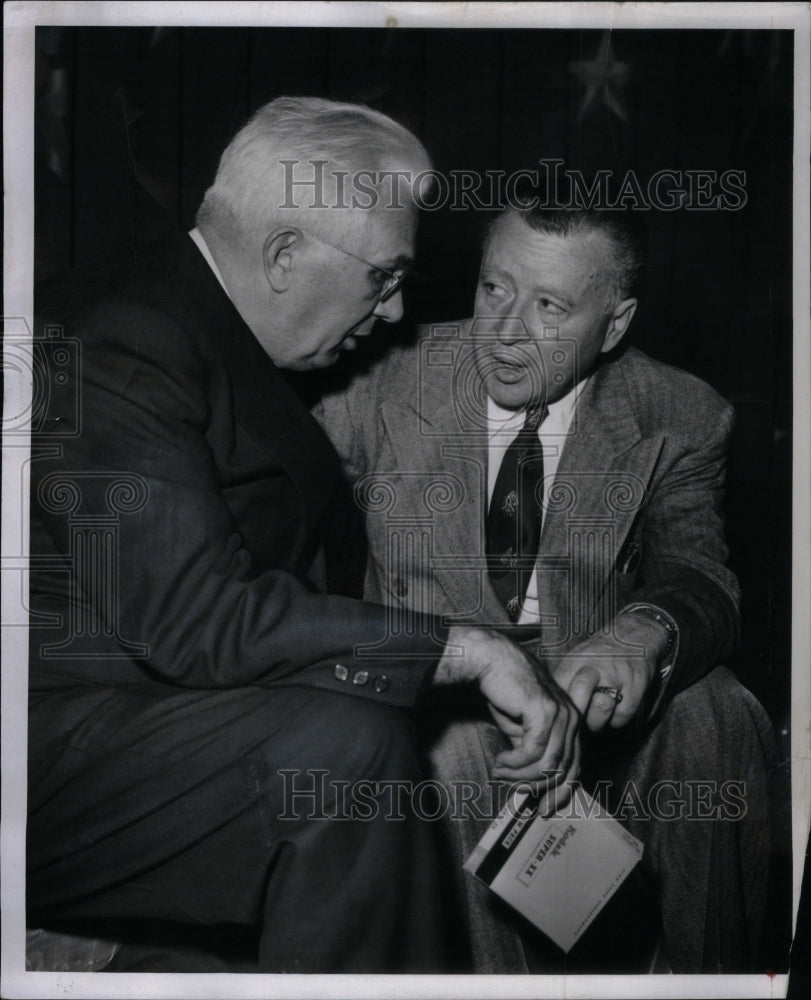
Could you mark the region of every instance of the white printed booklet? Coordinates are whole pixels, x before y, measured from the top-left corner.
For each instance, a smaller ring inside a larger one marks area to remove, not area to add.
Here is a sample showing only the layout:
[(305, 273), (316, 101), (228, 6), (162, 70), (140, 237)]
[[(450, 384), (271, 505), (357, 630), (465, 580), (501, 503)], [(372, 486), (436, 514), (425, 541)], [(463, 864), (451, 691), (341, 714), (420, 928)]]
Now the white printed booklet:
[(642, 857), (643, 845), (578, 785), (570, 802), (558, 813), (544, 820), (538, 813), (538, 797), (519, 786), (511, 793), (507, 803), (463, 866), (527, 918), (566, 952), (572, 948)]

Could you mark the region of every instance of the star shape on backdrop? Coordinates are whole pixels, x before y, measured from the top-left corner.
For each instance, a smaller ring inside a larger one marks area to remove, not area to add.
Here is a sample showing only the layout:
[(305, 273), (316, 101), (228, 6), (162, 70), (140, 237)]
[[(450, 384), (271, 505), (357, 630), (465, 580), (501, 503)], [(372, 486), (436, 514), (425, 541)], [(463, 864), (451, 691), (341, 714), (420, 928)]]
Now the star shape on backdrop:
[(631, 67), (629, 63), (616, 60), (612, 52), (610, 31), (604, 31), (597, 52), (592, 60), (573, 61), (569, 63), (570, 72), (587, 87), (580, 110), (579, 117), (580, 121), (598, 101), (603, 104), (624, 123), (628, 125), (628, 110), (623, 97), (622, 91), (631, 76)]

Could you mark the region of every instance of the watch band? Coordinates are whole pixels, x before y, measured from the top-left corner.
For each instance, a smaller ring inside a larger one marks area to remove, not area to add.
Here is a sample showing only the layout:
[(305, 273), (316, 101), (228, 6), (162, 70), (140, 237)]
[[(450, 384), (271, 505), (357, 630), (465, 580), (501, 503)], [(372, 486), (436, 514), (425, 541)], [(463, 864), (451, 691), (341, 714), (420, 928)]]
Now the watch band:
[(672, 669), (678, 642), (678, 627), (672, 617), (658, 607), (644, 603), (636, 603), (625, 607), (620, 611), (620, 615), (635, 613), (641, 613), (655, 621), (667, 631), (667, 643), (659, 658), (659, 666), (660, 678), (663, 682), (669, 675)]

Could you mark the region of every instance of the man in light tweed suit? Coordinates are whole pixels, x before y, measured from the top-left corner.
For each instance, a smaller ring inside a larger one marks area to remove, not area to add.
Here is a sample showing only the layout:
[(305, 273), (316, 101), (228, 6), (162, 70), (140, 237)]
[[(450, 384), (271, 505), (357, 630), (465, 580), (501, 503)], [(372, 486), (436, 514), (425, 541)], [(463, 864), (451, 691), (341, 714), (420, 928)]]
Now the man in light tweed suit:
[[(723, 665), (739, 634), (738, 587), (727, 563), (721, 508), (732, 409), (709, 386), (628, 346), (626, 334), (636, 309), (635, 291), (643, 254), (633, 223), (619, 212), (533, 210), (502, 212), (487, 234), (472, 320), (432, 326), (414, 346), (396, 350), (321, 403), (320, 418), (339, 451), (365, 514), (369, 546), (366, 597), (404, 611), (392, 619), (395, 628), (416, 610), (499, 628), (526, 643), (566, 690), (586, 679), (592, 692), (580, 732), (580, 775), (587, 788), (606, 781), (609, 802), (645, 847), (643, 866), (655, 894), (661, 925), (655, 969), (679, 972), (747, 972), (756, 959), (768, 878), (767, 768), (772, 752), (771, 728), (762, 708)], [(467, 877), (461, 888), (476, 968), (489, 973), (551, 969), (562, 959), (495, 905), (487, 891)], [(506, 738), (488, 721), (464, 719), (440, 725), (430, 752), (436, 776), (446, 782), (501, 776), (492, 759)], [(484, 823), (450, 823), (457, 866), (480, 837)], [(506, 494), (501, 475), (517, 440), (526, 445), (514, 463)], [(521, 520), (515, 545), (504, 546), (503, 517)], [(521, 466), (534, 476), (534, 499), (523, 485)], [(537, 780), (540, 770), (527, 766), (523, 778)], [(533, 535), (530, 506), (539, 522)]]

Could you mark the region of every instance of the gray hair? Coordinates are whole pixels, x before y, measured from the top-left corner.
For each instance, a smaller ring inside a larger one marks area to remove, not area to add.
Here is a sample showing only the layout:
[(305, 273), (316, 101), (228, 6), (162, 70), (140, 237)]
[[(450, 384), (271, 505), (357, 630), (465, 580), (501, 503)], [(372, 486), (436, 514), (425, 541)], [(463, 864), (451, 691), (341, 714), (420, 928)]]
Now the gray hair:
[[(301, 224), (327, 237), (360, 225), (366, 212), (353, 211), (349, 208), (382, 209), (392, 198), (381, 190), (380, 171), (405, 170), (412, 177), (431, 168), (430, 159), (420, 142), (404, 127), (382, 113), (365, 106), (311, 97), (280, 97), (261, 107), (235, 136), (221, 156), (215, 180), (206, 193), (195, 220), (202, 229), (208, 225), (224, 237), (246, 248), (263, 240), (267, 232), (279, 223)], [(367, 193), (371, 189), (378, 193), (373, 206), (368, 195), (352, 204), (352, 180), (364, 173)], [(398, 184), (400, 207), (411, 197), (411, 183)], [(310, 182), (320, 173), (320, 189)], [(369, 171), (378, 179), (378, 184), (369, 180)]]

